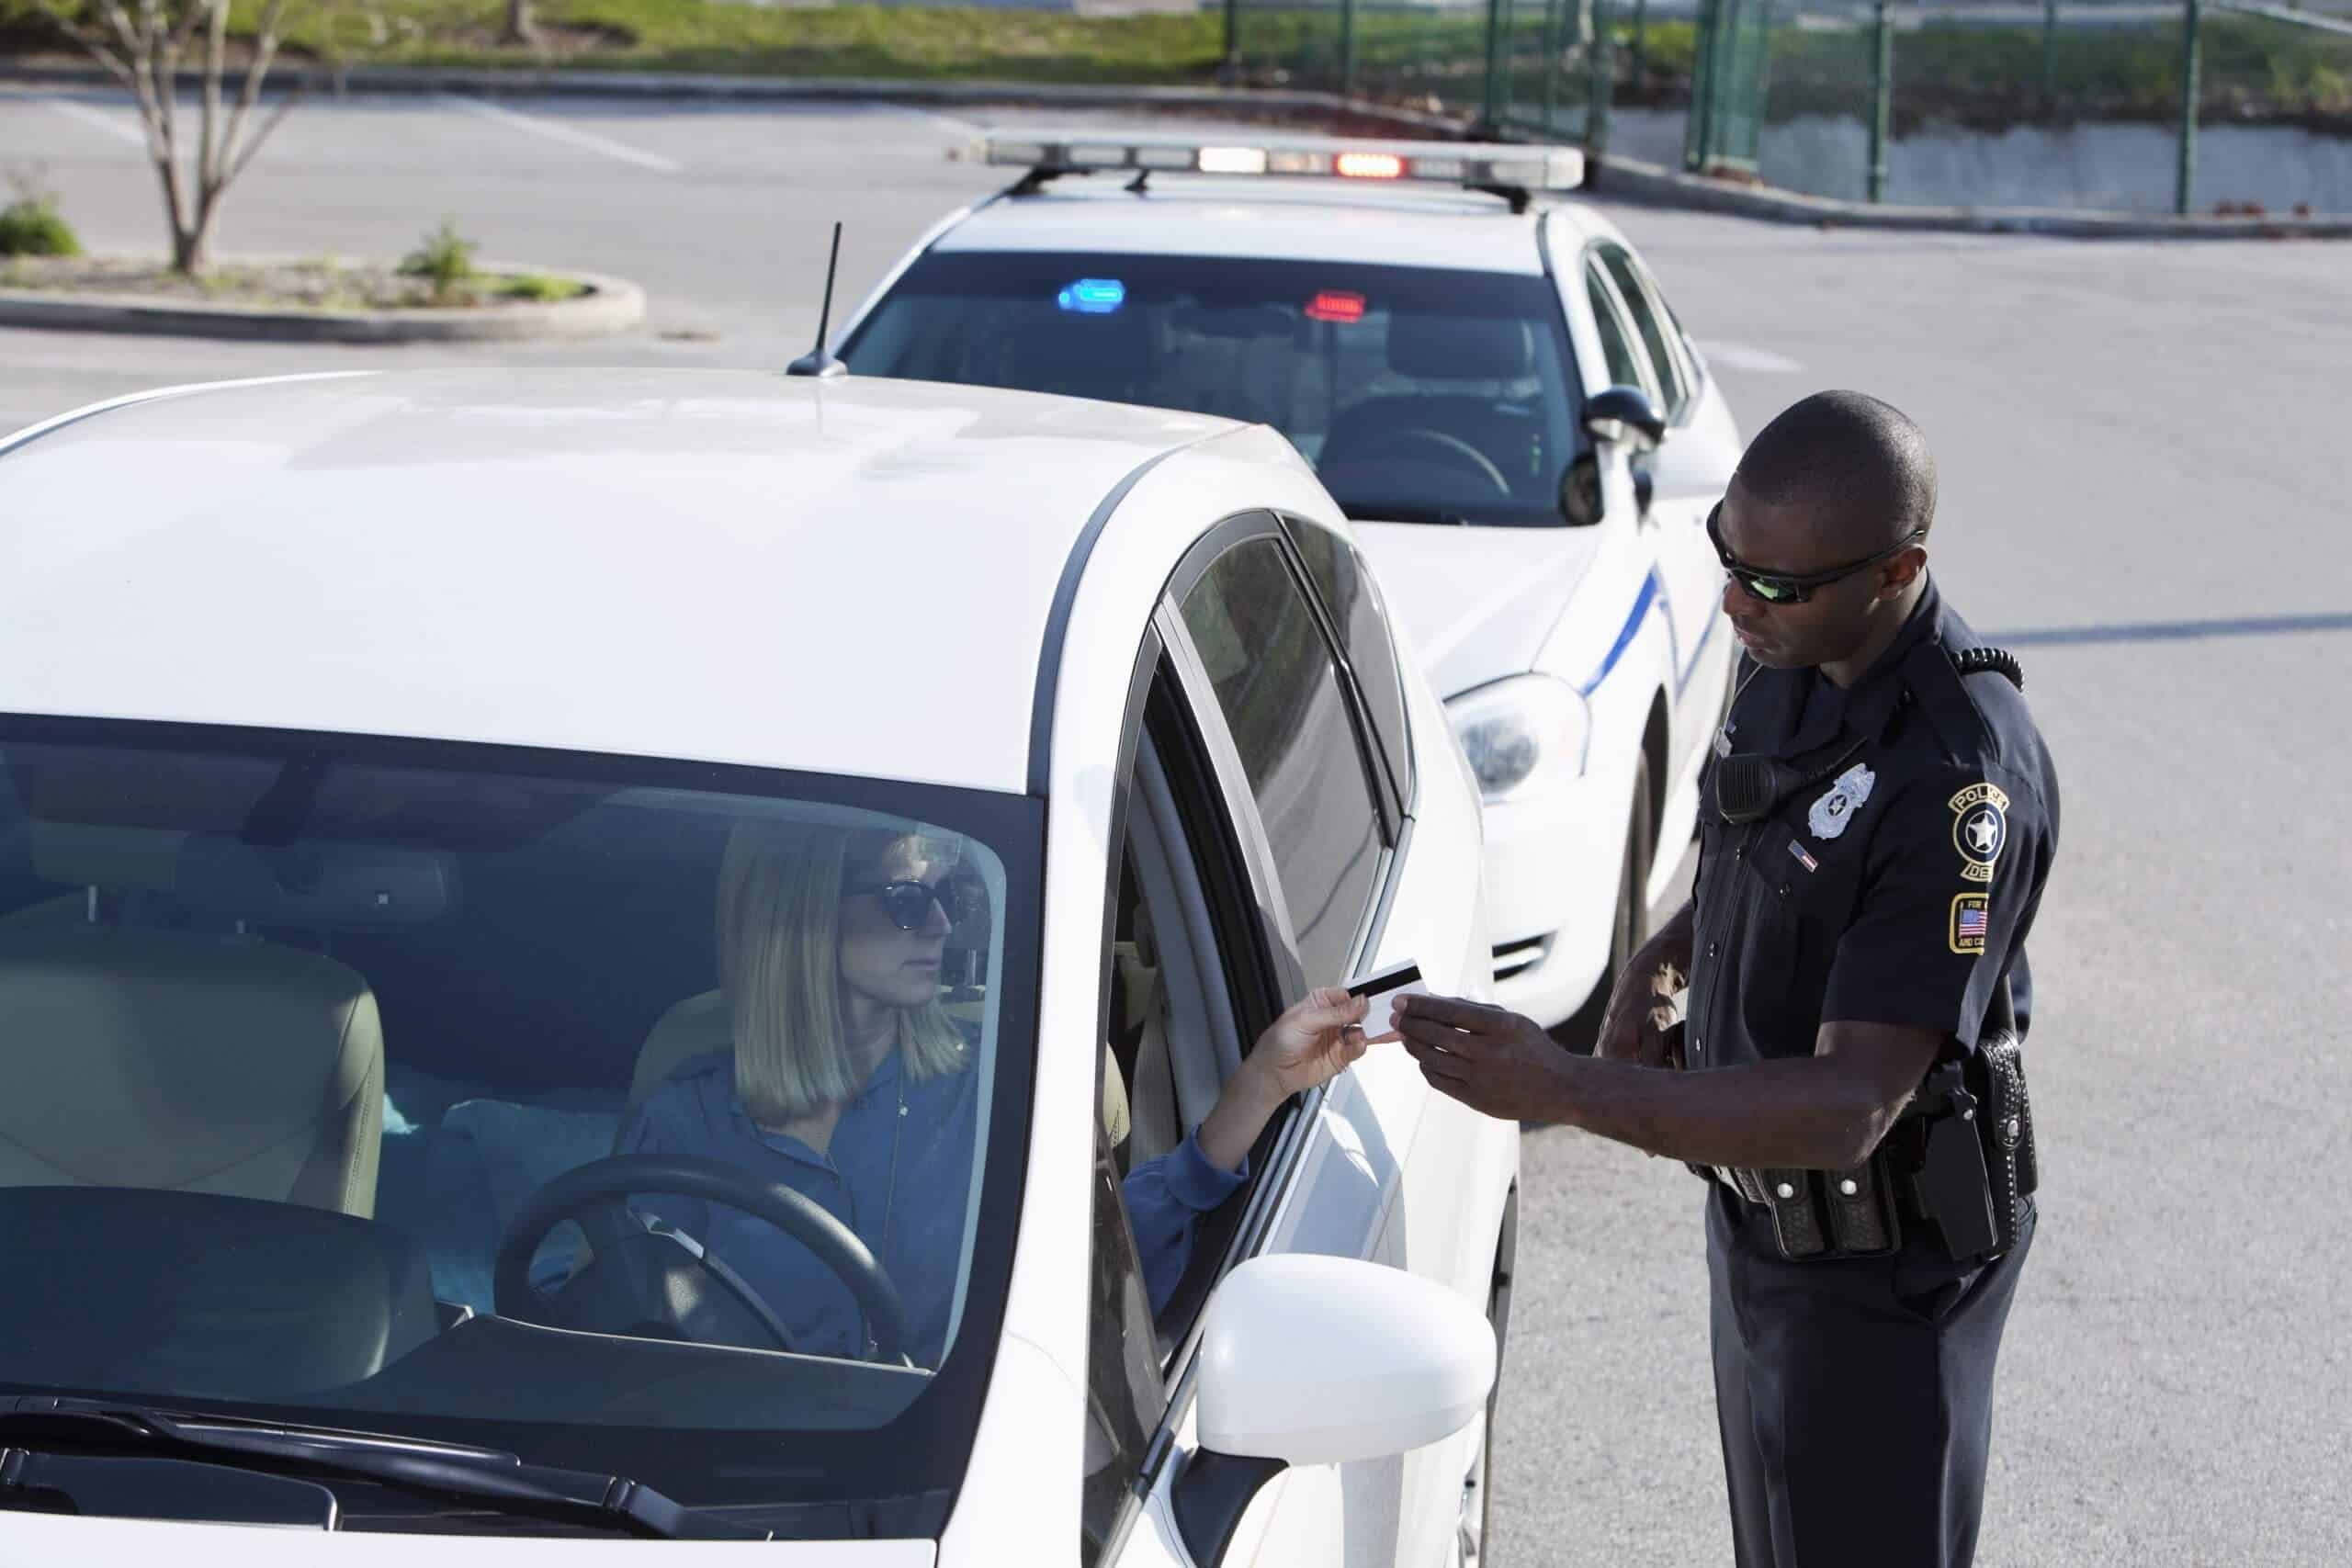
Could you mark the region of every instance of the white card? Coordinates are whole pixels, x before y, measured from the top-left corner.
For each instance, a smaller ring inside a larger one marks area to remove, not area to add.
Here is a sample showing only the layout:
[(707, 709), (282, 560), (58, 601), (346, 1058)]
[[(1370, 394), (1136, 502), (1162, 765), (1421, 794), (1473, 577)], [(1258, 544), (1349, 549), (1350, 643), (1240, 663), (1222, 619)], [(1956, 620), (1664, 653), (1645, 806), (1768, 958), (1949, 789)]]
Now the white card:
[(1400, 1038), (1396, 1027), (1393, 1009), (1396, 999), (1405, 995), (1430, 995), (1427, 984), (1416, 979), (1392, 989), (1370, 994), (1367, 998), (1367, 1012), (1363, 1026), (1368, 1041), (1375, 1043), (1392, 1042)]

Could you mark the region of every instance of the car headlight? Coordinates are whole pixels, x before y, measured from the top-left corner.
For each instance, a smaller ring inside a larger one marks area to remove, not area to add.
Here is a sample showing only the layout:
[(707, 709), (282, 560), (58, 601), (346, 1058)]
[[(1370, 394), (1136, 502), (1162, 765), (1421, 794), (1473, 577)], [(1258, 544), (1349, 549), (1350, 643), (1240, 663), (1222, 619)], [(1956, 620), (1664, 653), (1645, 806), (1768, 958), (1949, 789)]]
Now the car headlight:
[(1448, 700), (1447, 714), (1486, 801), (1508, 798), (1547, 778), (1572, 779), (1582, 774), (1589, 744), (1589, 712), (1584, 698), (1570, 686), (1548, 675), (1530, 674), (1502, 679)]

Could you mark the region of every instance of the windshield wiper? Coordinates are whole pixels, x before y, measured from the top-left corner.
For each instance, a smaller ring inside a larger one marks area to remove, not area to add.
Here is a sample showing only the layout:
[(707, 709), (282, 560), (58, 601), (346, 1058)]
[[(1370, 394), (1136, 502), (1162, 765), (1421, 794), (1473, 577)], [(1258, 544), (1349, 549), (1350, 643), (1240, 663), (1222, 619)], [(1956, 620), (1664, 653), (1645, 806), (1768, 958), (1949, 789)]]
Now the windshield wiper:
[(363, 1480), (397, 1489), (486, 1505), (503, 1512), (604, 1527), (661, 1539), (768, 1540), (773, 1533), (698, 1514), (650, 1487), (622, 1477), (524, 1464), (513, 1454), (382, 1435), (316, 1431), (240, 1423), (99, 1400), (41, 1396), (0, 1397), (0, 1437), (22, 1441), (50, 1438), (81, 1448), (175, 1455), (244, 1468)]
[(1422, 505), (1383, 502), (1360, 502), (1342, 500), (1340, 505), (1344, 515), (1351, 521), (1362, 522), (1468, 525), (1472, 519), (1460, 512)]

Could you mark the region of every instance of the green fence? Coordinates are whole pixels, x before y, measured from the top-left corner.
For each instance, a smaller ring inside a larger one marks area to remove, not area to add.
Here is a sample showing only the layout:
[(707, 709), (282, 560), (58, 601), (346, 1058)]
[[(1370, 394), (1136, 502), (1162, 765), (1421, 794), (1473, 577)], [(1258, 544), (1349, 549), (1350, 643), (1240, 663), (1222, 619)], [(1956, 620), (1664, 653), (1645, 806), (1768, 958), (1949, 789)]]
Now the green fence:
[(1994, 7), (1771, 0), (1663, 0), (1674, 8), (1652, 12), (1649, 0), (1229, 0), (1227, 74), (1238, 81), (1321, 88), (1476, 119), (1505, 134), (1566, 141), (1660, 164), (1859, 200), (2165, 211), (2352, 211), (2352, 2), (2278, 0), (2017, 0)]

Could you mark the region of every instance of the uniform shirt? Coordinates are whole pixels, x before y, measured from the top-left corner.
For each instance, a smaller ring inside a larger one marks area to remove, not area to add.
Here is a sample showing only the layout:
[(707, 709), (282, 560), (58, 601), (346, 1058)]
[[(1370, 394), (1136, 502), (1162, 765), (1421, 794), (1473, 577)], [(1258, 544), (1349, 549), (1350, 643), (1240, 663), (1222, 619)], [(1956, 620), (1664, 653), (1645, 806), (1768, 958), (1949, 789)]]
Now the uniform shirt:
[[(2030, 1010), (2024, 947), (2056, 845), (2059, 795), (2054, 770), (2018, 690), (1999, 673), (1960, 674), (1952, 656), (1980, 643), (1930, 583), (1897, 638), (1864, 675), (1842, 691), (1816, 670), (1770, 670), (1742, 661), (1734, 702), (1702, 776), (1702, 842), (1684, 1059), (1693, 1070), (1813, 1053), (1821, 1023), (1839, 1021), (1931, 1027), (1976, 1048), (2003, 977), (2010, 978), (2019, 1032)], [(1758, 751), (1818, 768), (1851, 748), (1852, 753), (1752, 825), (1726, 825), (1716, 809), (1716, 775), (1722, 756)]]
[[(897, 1289), (909, 1320), (909, 1353), (919, 1365), (937, 1366), (945, 1347), (965, 1249), (979, 1099), (978, 1072), (959, 1069), (920, 1082), (908, 1081), (895, 1050), (880, 1064), (859, 1094), (842, 1107), (826, 1152), (754, 1125), (736, 1091), (731, 1051), (692, 1057), (673, 1073), (623, 1125), (614, 1152), (695, 1155), (738, 1166), (759, 1179), (789, 1186), (824, 1207), (863, 1240)], [(729, 1208), (680, 1196), (648, 1194), (631, 1204), (695, 1238), (761, 1295), (805, 1353), (854, 1357), (864, 1353), (866, 1329), (854, 1295), (816, 1256), (775, 1226)], [(1219, 1170), (1202, 1154), (1195, 1133), (1171, 1152), (1134, 1168), (1122, 1186), (1153, 1309), (1159, 1312), (1182, 1275), (1198, 1214), (1216, 1207), (1246, 1179), (1247, 1172)]]

